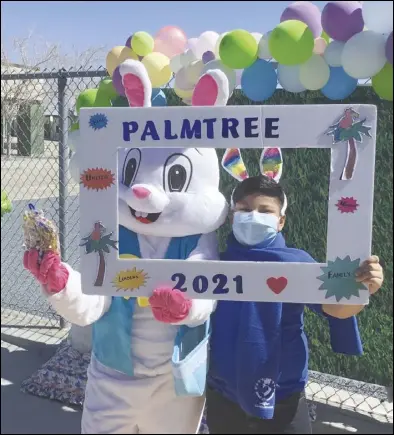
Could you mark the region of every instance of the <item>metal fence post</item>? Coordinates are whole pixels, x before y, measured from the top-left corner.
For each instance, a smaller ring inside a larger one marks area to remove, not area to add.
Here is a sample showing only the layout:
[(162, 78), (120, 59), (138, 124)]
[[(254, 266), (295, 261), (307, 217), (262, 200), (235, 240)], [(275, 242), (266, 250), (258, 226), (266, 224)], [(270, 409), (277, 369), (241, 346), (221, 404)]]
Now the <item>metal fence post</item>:
[[(59, 137), (59, 150), (58, 154), (59, 158), (59, 237), (62, 261), (67, 261), (66, 230), (67, 232), (66, 215), (66, 204), (68, 193), (68, 164), (69, 160), (68, 137), (68, 114), (66, 98), (67, 78), (65, 74), (66, 71), (64, 69), (59, 70), (58, 83), (58, 108), (60, 128)], [(68, 323), (62, 318), (60, 318), (60, 328), (63, 329), (67, 327)]]

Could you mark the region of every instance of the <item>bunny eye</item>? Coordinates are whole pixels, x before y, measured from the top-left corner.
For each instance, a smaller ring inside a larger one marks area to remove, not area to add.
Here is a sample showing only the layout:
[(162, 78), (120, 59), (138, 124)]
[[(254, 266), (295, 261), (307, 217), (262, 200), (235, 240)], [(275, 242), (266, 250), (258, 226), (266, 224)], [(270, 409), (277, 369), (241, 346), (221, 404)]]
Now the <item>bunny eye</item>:
[(134, 149), (130, 149), (126, 156), (123, 167), (122, 180), (122, 184), (126, 186), (126, 187), (130, 187), (133, 183), (137, 174), (140, 165), (141, 159), (141, 151), (136, 148)]
[(165, 191), (170, 192), (185, 192), (188, 188), (191, 180), (192, 174), (192, 164), (188, 157), (182, 154), (172, 154), (167, 160), (164, 166), (164, 173), (163, 186)]

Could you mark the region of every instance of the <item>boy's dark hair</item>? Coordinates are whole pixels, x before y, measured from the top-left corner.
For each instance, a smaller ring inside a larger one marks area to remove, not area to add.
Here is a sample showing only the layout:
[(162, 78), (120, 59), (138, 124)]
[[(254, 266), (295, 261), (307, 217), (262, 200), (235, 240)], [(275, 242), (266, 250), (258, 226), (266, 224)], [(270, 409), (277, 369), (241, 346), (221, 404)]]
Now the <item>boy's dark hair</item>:
[(251, 177), (244, 180), (237, 186), (233, 193), (233, 203), (235, 204), (243, 200), (246, 196), (255, 194), (259, 194), (277, 199), (279, 203), (281, 208), (284, 206), (285, 200), (285, 195), (282, 186), (271, 178), (264, 175), (258, 175), (260, 176)]

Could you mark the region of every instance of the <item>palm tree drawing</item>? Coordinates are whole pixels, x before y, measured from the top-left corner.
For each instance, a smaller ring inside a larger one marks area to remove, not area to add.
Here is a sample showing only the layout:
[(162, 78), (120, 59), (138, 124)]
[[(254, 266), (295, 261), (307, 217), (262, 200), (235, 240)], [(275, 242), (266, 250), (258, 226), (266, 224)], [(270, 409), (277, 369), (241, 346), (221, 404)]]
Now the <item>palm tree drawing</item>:
[(329, 127), (326, 135), (332, 135), (334, 140), (334, 144), (341, 142), (347, 142), (347, 155), (345, 164), (341, 179), (342, 180), (348, 180), (352, 179), (357, 161), (357, 142), (361, 143), (364, 135), (370, 138), (372, 137), (370, 133), (370, 127), (364, 125), (366, 118), (360, 121), (356, 122), (360, 115), (351, 108), (345, 110), (344, 114), (337, 123)]
[(95, 222), (93, 232), (89, 236), (82, 239), (80, 246), (84, 246), (87, 254), (94, 252), (99, 254), (99, 265), (97, 277), (94, 286), (102, 286), (104, 281), (106, 264), (105, 266), (105, 258), (104, 253), (110, 253), (110, 247), (117, 250), (117, 241), (111, 239), (113, 232), (105, 235), (105, 228), (101, 222)]

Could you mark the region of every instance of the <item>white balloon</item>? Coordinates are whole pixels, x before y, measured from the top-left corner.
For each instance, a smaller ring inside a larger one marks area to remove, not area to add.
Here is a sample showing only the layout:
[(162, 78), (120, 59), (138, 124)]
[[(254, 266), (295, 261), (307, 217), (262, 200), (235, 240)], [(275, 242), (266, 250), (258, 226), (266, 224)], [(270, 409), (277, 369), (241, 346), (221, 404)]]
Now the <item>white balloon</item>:
[(329, 45), (327, 47), (324, 52), (324, 58), (326, 62), (329, 66), (335, 67), (339, 67), (342, 66), (342, 54), (345, 44), (345, 43), (337, 41), (331, 41)]
[(269, 39), (272, 32), (273, 31), (271, 31), (262, 36), (262, 37), (259, 42), (258, 49), (258, 57), (261, 59), (270, 59), (273, 57), (272, 56), (269, 49)]
[(364, 1), (362, 9), (363, 13), (363, 17), (365, 25), (369, 30), (375, 31), (379, 33), (385, 34), (390, 33), (393, 29), (393, 1)]
[(318, 90), (324, 87), (327, 83), (329, 79), (330, 75), (330, 69), (323, 57), (317, 54), (313, 54), (311, 58), (306, 62), (299, 67), (299, 79), (301, 84), (308, 90)]
[(300, 73), (300, 66), (290, 66), (279, 64), (278, 67), (277, 72), (279, 84), (283, 87), (282, 88), (290, 92), (297, 93), (305, 91), (306, 89), (302, 84), (299, 79)]
[(386, 62), (385, 48), (386, 40), (387, 40), (386, 36), (376, 32), (369, 30), (355, 35), (346, 42), (341, 56), (343, 68), (348, 75), (354, 78), (361, 79), (367, 79), (377, 74), (382, 69)]
[(181, 56), (180, 63), (181, 61), (181, 66), (184, 67), (190, 65), (193, 61), (197, 60), (197, 59), (194, 53), (191, 49), (187, 49), (187, 50), (179, 56)]
[(78, 129), (79, 130), (70, 131), (68, 134), (68, 145), (71, 150), (71, 151), (76, 152), (78, 147), (78, 142), (80, 138), (80, 130)]
[(207, 51), (211, 51), (214, 52), (216, 44), (219, 38), (219, 34), (215, 32), (211, 31), (207, 31), (203, 33), (202, 33), (198, 39), (198, 42), (197, 42), (195, 54), (197, 59), (202, 59), (203, 54)]
[(242, 69), (237, 69), (239, 70), (235, 70), (236, 74), (236, 87), (242, 86), (241, 85), (241, 81), (242, 75), (244, 70)]
[(234, 69), (229, 68), (222, 63), (220, 59), (215, 59), (205, 64), (201, 75), (205, 74), (208, 71), (214, 69), (218, 69), (224, 72), (226, 75), (228, 79), (229, 83), (229, 89), (230, 93), (235, 89), (236, 85), (236, 73)]
[(261, 33), (256, 32), (252, 32), (251, 34), (255, 39), (258, 44), (263, 36)]
[(174, 84), (174, 88), (176, 88), (183, 91), (189, 91), (189, 90), (194, 88), (194, 86), (187, 73), (187, 67), (182, 67), (175, 76)]
[(196, 57), (196, 49), (198, 41), (198, 38), (190, 38), (187, 43), (187, 49), (190, 49), (195, 55)]
[(170, 59), (170, 66), (171, 70), (175, 75), (182, 67), (182, 62), (181, 64), (182, 58), (182, 54), (179, 54)]
[(75, 183), (80, 183), (80, 174), (79, 165), (77, 159), (78, 156), (75, 152), (70, 159), (69, 162), (69, 173), (71, 177)]
[(189, 65), (185, 67), (185, 72), (187, 80), (195, 86), (201, 76), (202, 71), (204, 67), (204, 64), (202, 60), (197, 60), (199, 61), (194, 61)]
[(216, 57), (216, 58), (220, 58), (219, 50), (220, 46), (220, 44), (223, 38), (228, 32), (223, 32), (219, 37), (215, 45), (214, 53)]

